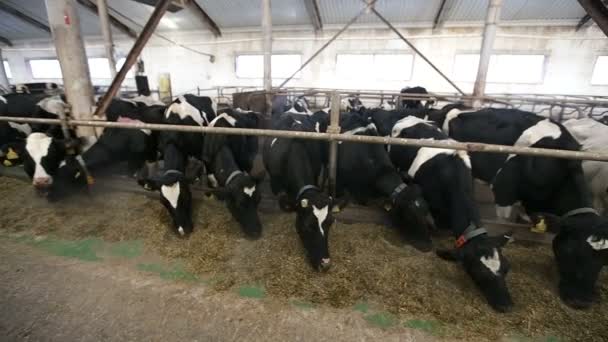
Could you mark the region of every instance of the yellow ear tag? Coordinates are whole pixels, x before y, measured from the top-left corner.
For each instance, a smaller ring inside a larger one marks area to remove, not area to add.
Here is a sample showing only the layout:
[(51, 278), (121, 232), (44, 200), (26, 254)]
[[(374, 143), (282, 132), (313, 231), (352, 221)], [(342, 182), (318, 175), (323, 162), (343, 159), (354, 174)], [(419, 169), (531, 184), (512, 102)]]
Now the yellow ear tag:
[(19, 155), (11, 148), (9, 148), (6, 157), (7, 159), (14, 160), (19, 158)]
[(12, 162), (7, 159), (5, 159), (3, 163), (3, 165), (9, 167), (13, 165)]
[(87, 176), (87, 184), (89, 185), (93, 185), (95, 182), (93, 177), (91, 176)]
[(389, 203), (385, 203), (384, 208), (387, 212), (390, 211), (391, 211), (392, 207), (393, 206)]
[(531, 232), (538, 233), (540, 233), (541, 234), (546, 232), (547, 228), (545, 221), (545, 220), (543, 217), (537, 224), (531, 228)]

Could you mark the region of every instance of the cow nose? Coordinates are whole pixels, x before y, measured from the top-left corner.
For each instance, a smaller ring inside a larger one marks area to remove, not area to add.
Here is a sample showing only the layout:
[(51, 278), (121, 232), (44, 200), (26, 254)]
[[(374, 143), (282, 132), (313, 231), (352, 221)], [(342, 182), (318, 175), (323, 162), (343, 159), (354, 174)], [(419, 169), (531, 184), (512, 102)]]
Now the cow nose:
[(325, 271), (329, 270), (329, 269), (331, 265), (331, 260), (328, 258), (322, 258), (320, 263), (319, 266), (319, 271), (325, 272)]
[(45, 178), (40, 177), (38, 178), (34, 178), (33, 181), (33, 186), (36, 187), (45, 187), (50, 185), (50, 178), (44, 177)]

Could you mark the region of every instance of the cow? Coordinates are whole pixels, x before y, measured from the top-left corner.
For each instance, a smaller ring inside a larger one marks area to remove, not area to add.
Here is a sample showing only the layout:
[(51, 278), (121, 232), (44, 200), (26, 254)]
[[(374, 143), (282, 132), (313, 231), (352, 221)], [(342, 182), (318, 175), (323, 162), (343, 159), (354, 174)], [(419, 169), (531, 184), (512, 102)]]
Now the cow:
[[(159, 139), (159, 147), (163, 155), (164, 165), (164, 171), (162, 175), (141, 179), (137, 182), (146, 189), (153, 191), (160, 191), (161, 202), (169, 212), (172, 219), (174, 231), (181, 237), (185, 237), (191, 234), (193, 230), (192, 215), (192, 198), (188, 181), (185, 177), (186, 166), (189, 156), (198, 159), (202, 159), (205, 134), (193, 132), (161, 131)], [(165, 111), (162, 120), (164, 124), (197, 126), (206, 127), (216, 117), (211, 98), (186, 94), (180, 96), (171, 103)]]
[[(605, 152), (608, 147), (608, 126), (591, 118), (583, 119), (572, 119), (562, 123), (574, 137), (582, 147), (582, 150), (590, 152)], [(602, 214), (606, 213), (608, 209), (608, 165), (604, 162), (599, 161), (585, 160), (582, 165), (586, 180), (590, 188), (593, 200), (593, 207)]]
[[(425, 101), (417, 99), (401, 99), (401, 108), (408, 109), (415, 109), (430, 108), (434, 103), (434, 101), (430, 100)], [(402, 88), (400, 92), (401, 94), (414, 95), (420, 94), (421, 95), (428, 95), (428, 91), (423, 87), (419, 86), (409, 87)]]
[(352, 94), (345, 98), (342, 98), (341, 101), (340, 110), (344, 112), (357, 112), (361, 110), (364, 110), (364, 106), (359, 97), (359, 95), (353, 94)]
[[(257, 211), (261, 196), (259, 183), (263, 180), (263, 174), (256, 176), (250, 175), (253, 168), (253, 161), (258, 149), (258, 141), (257, 136), (250, 136), (211, 134), (205, 137), (202, 157), (208, 171), (223, 189), (221, 197), (225, 198), (228, 209), (240, 226), (247, 237), (255, 239), (260, 237), (262, 233), (262, 228)], [(209, 127), (250, 128), (258, 128), (260, 114), (248, 111), (237, 110), (227, 109), (223, 110), (209, 123)]]
[[(513, 205), (519, 200), (530, 216), (543, 215), (549, 222), (549, 230), (557, 233), (552, 244), (559, 275), (559, 293), (562, 300), (572, 308), (588, 308), (597, 297), (596, 282), (601, 269), (608, 259), (608, 220), (600, 216), (592, 207), (592, 201), (580, 161), (548, 157), (495, 154), (474, 152), (470, 154), (473, 175), (491, 185), (497, 206), (497, 214), (501, 219), (510, 217)], [(580, 150), (580, 145), (564, 126), (546, 118), (527, 112), (514, 109), (486, 109), (475, 112), (452, 115), (448, 123), (444, 122), (444, 127), (453, 139), (460, 141), (528, 147), (537, 147), (576, 151)]]
[[(490, 237), (482, 226), (479, 211), (473, 197), (471, 166), (470, 158), (466, 152), (447, 149), (395, 145), (390, 148), (390, 158), (397, 169), (403, 172), (422, 188), (422, 192), (438, 228), (451, 231), (456, 240), (456, 250), (438, 250), (437, 255), (448, 260), (459, 261), (492, 307), (499, 312), (509, 311), (513, 304), (505, 279), (509, 269), (509, 262), (502, 254), (501, 249), (509, 238)], [(392, 138), (443, 140), (450, 139), (434, 123), (414, 116), (407, 116), (394, 123), (391, 133)], [(374, 123), (380, 120), (376, 118)]]
[[(338, 148), (338, 158), (336, 186), (338, 198), (348, 193), (359, 203), (366, 204), (370, 199), (381, 198), (386, 201), (385, 208), (389, 213), (394, 225), (399, 228), (406, 240), (419, 250), (429, 252), (432, 246), (429, 230), (433, 227), (427, 203), (422, 197), (421, 190), (418, 185), (405, 183), (390, 160), (389, 155), (382, 145), (372, 144), (362, 144), (347, 142), (341, 142)], [(352, 135), (363, 135), (378, 136), (377, 129), (367, 116), (359, 113), (343, 113), (340, 120), (341, 134)]]
[(313, 114), (313, 112), (309, 110), (309, 106), (308, 101), (304, 96), (301, 96), (296, 98), (293, 102), (292, 101), (284, 111), (286, 113), (300, 114), (304, 114), (308, 115)]
[[(330, 229), (334, 221), (332, 210), (333, 199), (320, 189), (319, 177), (322, 169), (327, 162), (327, 143), (322, 141), (280, 138), (271, 138), (264, 141), (263, 159), (265, 167), (270, 177), (271, 190), (276, 195), (280, 195), (279, 204), (283, 210), (296, 210), (296, 230), (305, 249), (311, 266), (317, 271), (326, 271), (330, 268), (331, 262), (328, 243), (329, 239)], [(319, 127), (317, 119), (323, 117), (323, 111), (315, 115), (297, 120), (291, 115), (283, 115), (272, 123), (273, 129), (297, 131), (314, 131), (314, 127)]]

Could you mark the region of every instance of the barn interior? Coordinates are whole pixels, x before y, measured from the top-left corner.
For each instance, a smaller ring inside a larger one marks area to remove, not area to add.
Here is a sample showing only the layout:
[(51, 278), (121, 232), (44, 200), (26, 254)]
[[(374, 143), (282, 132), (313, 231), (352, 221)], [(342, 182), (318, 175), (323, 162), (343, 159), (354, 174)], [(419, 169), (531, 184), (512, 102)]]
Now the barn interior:
[[(131, 175), (125, 175), (126, 161), (95, 180), (88, 192), (54, 204), (38, 196), (22, 166), (0, 166), (0, 272), (4, 281), (0, 297), (0, 333), (12, 340), (308, 340), (519, 341), (608, 341), (608, 274), (603, 270), (596, 284), (599, 301), (586, 310), (576, 310), (559, 300), (558, 273), (551, 245), (554, 235), (526, 222), (506, 223), (497, 218), (491, 187), (475, 181), (475, 196), (486, 229), (494, 235), (512, 234), (513, 240), (503, 251), (512, 264), (508, 279), (515, 305), (508, 314), (492, 311), (462, 268), (409, 246), (389, 224), (382, 203), (350, 204), (339, 213), (332, 229), (332, 269), (322, 274), (309, 267), (294, 228), (294, 214), (282, 212), (266, 178), (259, 207), (265, 230), (260, 240), (245, 239), (219, 194), (197, 178), (192, 185), (195, 230), (186, 240), (170, 232), (171, 220), (156, 194), (142, 189)], [(341, 101), (356, 95), (366, 107), (399, 106), (403, 100), (420, 100), (435, 108), (458, 102), (479, 108), (521, 109), (561, 123), (571, 119), (592, 118), (600, 121), (608, 112), (608, 6), (603, 0), (14, 0), (0, 0), (0, 95), (22, 93), (66, 94), (67, 112), (57, 117), (56, 126), (75, 129), (79, 136), (100, 135), (106, 121), (100, 120), (114, 96), (127, 99), (144, 95), (165, 106), (187, 94), (210, 97), (218, 108), (243, 108), (260, 114), (260, 142), (273, 137), (269, 122), (278, 108), (305, 96), (312, 111), (332, 108), (331, 122), (324, 139), (337, 147)], [(521, 153), (608, 161), (604, 151), (555, 152), (525, 150)], [(401, 89), (422, 86), (428, 94), (402, 95)], [(435, 237), (438, 246), (453, 246), (452, 236)], [(335, 167), (329, 176), (328, 193), (336, 183)], [(476, 152), (482, 147), (463, 144), (457, 148)], [(260, 150), (254, 168), (263, 170)], [(129, 122), (108, 126), (128, 128)], [(164, 129), (145, 124), (136, 128)], [(453, 148), (438, 142), (433, 147)]]

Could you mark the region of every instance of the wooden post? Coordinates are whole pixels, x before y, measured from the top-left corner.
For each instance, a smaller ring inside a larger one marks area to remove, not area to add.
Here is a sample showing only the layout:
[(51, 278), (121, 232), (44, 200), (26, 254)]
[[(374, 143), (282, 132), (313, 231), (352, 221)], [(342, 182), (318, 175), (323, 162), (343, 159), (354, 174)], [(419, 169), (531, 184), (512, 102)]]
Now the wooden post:
[(491, 56), (500, 13), (500, 9), (502, 4), (502, 0), (490, 0), (489, 2), (486, 19), (483, 35), (478, 70), (474, 86), (473, 97), (475, 98), (473, 101), (473, 106), (477, 108), (481, 106), (481, 101), (479, 98), (484, 96), (485, 89), (488, 70)]
[(272, 113), (272, 77), (271, 68), (272, 46), (272, 28), (271, 5), (271, 0), (262, 0), (262, 23), (263, 39), (264, 61), (264, 87), (266, 103), (266, 114), (269, 118)]
[(0, 88), (5, 88), (6, 90), (10, 89), (10, 85), (6, 72), (4, 65), (4, 60), (2, 55), (2, 51), (0, 48)]
[[(336, 195), (337, 161), (338, 163), (338, 142), (334, 140), (330, 142), (329, 169), (329, 190), (331, 195), (335, 197)], [(338, 134), (340, 133), (340, 127), (339, 123), (340, 117), (340, 104), (341, 100), (340, 96), (338, 92), (332, 93), (330, 107), (331, 105), (330, 114), (330, 124), (327, 130), (327, 133)]]
[[(67, 101), (71, 107), (71, 116), (78, 120), (92, 119), (91, 115), (93, 104), (93, 91), (83, 39), (81, 35), (77, 4), (75, 0), (46, 0), (49, 24), (62, 72)], [(78, 127), (77, 132), (78, 136), (93, 136), (96, 132), (90, 127)]]
[(106, 0), (97, 0), (98, 14), (100, 21), (100, 26), (102, 33), (108, 62), (112, 79), (115, 78), (117, 73), (115, 55), (111, 29)]

